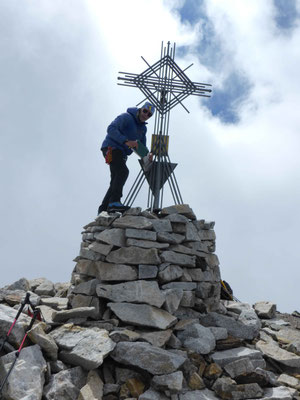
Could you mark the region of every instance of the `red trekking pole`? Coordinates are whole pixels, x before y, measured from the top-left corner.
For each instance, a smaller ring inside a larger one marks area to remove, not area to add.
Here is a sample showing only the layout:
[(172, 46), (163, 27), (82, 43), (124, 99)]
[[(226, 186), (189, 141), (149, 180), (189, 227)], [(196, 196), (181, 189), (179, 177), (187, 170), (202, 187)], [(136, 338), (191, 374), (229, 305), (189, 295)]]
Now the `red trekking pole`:
[[(16, 352), (15, 355), (15, 359), (12, 364), (8, 372), (1, 385), (0, 390), (0, 395), (1, 395), (3, 388), (9, 377), (13, 369), (23, 347), (25, 341), (27, 337), (29, 330), (31, 330), (32, 327), (35, 321), (38, 316), (39, 312), (39, 310), (35, 309), (30, 323), (25, 332), (25, 334), (23, 338), (19, 348)], [(10, 332), (12, 328), (15, 322), (14, 322), (10, 330)], [(22, 310), (20, 311), (19, 309), (18, 315), (19, 317), (19, 312), (23, 311)], [(25, 302), (24, 306), (22, 302), (23, 308), (26, 303)], [(16, 321), (17, 317), (15, 320)]]
[(13, 322), (5, 338), (2, 343), (0, 348), (0, 352), (1, 352), (4, 346), (8, 339), (10, 334), (18, 319), (25, 306), (25, 305), (30, 303), (29, 296), (30, 298), (30, 294), (31, 293), (27, 292), (25, 297), (23, 301)]

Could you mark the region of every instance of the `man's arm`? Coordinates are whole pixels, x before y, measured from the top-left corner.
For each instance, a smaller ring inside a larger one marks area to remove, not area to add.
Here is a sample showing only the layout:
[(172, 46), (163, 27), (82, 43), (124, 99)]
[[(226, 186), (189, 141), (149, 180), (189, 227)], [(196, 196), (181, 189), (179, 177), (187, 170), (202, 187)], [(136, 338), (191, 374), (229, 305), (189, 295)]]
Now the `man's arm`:
[(127, 137), (123, 133), (131, 117), (125, 113), (120, 115), (109, 125), (107, 129), (108, 137), (118, 143), (121, 144), (128, 142), (128, 141)]

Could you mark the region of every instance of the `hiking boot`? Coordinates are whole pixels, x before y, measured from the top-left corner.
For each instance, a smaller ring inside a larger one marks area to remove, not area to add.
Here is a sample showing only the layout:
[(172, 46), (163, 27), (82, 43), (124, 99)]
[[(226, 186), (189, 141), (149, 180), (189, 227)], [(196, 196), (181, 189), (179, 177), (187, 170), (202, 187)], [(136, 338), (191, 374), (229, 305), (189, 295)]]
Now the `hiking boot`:
[(131, 208), (128, 206), (126, 206), (119, 202), (112, 202), (114, 203), (109, 203), (107, 210), (109, 212), (118, 212), (122, 213), (126, 211)]

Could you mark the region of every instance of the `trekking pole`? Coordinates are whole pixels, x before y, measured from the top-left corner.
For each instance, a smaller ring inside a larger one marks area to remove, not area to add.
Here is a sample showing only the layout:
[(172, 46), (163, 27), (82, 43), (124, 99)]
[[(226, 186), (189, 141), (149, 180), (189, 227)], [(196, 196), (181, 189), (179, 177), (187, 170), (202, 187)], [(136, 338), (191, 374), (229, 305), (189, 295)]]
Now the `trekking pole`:
[(25, 298), (21, 304), (21, 305), (13, 322), (5, 338), (2, 343), (0, 348), (0, 352), (1, 352), (4, 346), (7, 341), (12, 330), (18, 319), (26, 304), (31, 304), (29, 298), (30, 298), (30, 294), (31, 293), (27, 292)]
[(3, 388), (9, 377), (11, 373), (23, 347), (25, 341), (27, 337), (28, 333), (31, 329), (37, 317), (39, 312), (38, 310), (34, 310), (33, 316), (30, 323), (25, 332), (25, 334), (23, 338), (19, 348), (16, 352), (15, 354), (15, 358), (8, 372), (1, 385), (0, 390), (0, 395), (1, 395)]

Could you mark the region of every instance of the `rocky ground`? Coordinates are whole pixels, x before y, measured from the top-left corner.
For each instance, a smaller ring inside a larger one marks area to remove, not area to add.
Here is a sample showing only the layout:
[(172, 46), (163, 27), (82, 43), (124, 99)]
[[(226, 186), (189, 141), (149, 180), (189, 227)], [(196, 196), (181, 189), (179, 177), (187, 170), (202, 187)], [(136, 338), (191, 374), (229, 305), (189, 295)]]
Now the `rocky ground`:
[[(44, 321), (37, 321), (29, 332), (26, 343), (3, 390), (3, 399), (50, 400), (138, 399), (142, 400), (247, 399), (300, 399), (300, 318), (296, 315), (281, 314), (276, 311), (276, 305), (269, 302), (258, 302), (253, 306), (245, 303), (221, 300), (217, 291), (218, 265), (215, 249), (213, 223), (197, 221), (189, 207), (169, 208), (159, 217), (136, 210), (133, 214), (111, 220), (98, 219), (85, 227), (81, 249), (70, 283), (53, 283), (44, 278), (29, 280), (24, 278), (0, 290), (0, 339), (4, 338), (13, 322), (20, 304), (28, 291), (33, 306), (40, 308)], [(0, 358), (0, 377), (1, 383), (9, 370), (31, 319), (26, 307), (11, 332)]]

